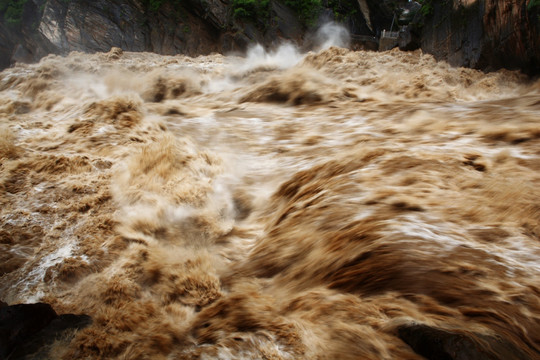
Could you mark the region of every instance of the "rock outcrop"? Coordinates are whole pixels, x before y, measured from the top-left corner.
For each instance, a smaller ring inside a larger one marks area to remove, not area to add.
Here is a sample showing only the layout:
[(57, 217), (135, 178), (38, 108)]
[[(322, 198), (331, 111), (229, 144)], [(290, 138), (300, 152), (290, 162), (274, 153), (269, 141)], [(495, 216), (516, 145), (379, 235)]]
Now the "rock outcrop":
[(20, 304), (8, 306), (4, 303), (1, 303), (6, 306), (0, 306), (0, 359), (9, 359), (11, 360), (31, 358), (40, 358), (47, 359), (50, 348), (54, 343), (60, 341), (69, 342), (74, 334), (73, 330), (84, 328), (91, 323), (91, 317), (84, 315), (75, 315), (71, 314), (57, 315), (50, 305), (44, 303), (28, 304)]
[(454, 0), (445, 2), (432, 1), (431, 14), (426, 17), (421, 37), (421, 46), (424, 51), (433, 54), (436, 58), (446, 60), (452, 65), (469, 67), (486, 70), (495, 70), (500, 68), (519, 69), (531, 75), (540, 74), (540, 6), (531, 4), (532, 0), (510, 0), (506, 1), (490, 0)]

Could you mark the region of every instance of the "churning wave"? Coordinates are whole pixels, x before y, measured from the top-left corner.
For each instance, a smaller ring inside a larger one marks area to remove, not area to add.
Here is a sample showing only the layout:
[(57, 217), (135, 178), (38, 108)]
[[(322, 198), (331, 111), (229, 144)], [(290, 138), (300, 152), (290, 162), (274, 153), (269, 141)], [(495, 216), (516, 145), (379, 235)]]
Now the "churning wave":
[(357, 52), (330, 46), (303, 55), (290, 45), (269, 53), (258, 47), (245, 58), (216, 55), (194, 58), (114, 51), (107, 54), (72, 53), (67, 57), (48, 56), (38, 64), (16, 66), (0, 73), (1, 162), (0, 299), (10, 303), (46, 301), (58, 311), (91, 315), (93, 324), (77, 333), (69, 345), (53, 348), (54, 358), (351, 359), (421, 359), (423, 341), (435, 337), (442, 343), (492, 358), (540, 358), (540, 250), (539, 246), (540, 192), (540, 87), (511, 71), (488, 73), (452, 67), (420, 52)]

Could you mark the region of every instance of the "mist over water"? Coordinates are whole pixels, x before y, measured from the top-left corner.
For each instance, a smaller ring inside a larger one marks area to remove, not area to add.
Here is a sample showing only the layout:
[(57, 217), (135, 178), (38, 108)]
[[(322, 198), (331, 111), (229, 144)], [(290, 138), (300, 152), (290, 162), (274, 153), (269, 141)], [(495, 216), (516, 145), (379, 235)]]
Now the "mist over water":
[(319, 50), (303, 54), (290, 44), (267, 52), (261, 46), (250, 49), (245, 57), (214, 55), (195, 58), (138, 53), (71, 54), (67, 57), (50, 56), (33, 65), (18, 65), (0, 73), (1, 164), (0, 243), (0, 299), (11, 304), (36, 301), (50, 302), (58, 313), (83, 313), (92, 316), (93, 324), (77, 333), (71, 344), (53, 347), (53, 358), (350, 359), (423, 359), (409, 344), (413, 324), (457, 335), (471, 348), (484, 349), (484, 356), (527, 359), (540, 358), (540, 223), (540, 86), (512, 71), (484, 72), (452, 67), (420, 52), (354, 52), (337, 46), (347, 45), (347, 35), (330, 25), (321, 32)]
[(346, 28), (339, 24), (331, 22), (327, 22), (318, 29), (315, 35), (315, 46), (317, 51), (324, 50), (334, 46), (337, 47), (348, 47), (350, 42), (350, 35)]

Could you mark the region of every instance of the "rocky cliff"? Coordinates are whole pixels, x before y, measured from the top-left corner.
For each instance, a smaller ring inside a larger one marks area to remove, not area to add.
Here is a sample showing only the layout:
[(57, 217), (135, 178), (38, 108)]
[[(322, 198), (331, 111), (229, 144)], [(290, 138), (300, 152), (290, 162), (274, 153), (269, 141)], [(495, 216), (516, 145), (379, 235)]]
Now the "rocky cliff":
[[(264, 18), (243, 19), (234, 17), (233, 0), (94, 0), (17, 0), (10, 3), (22, 4), (18, 21), (8, 21), (5, 5), (10, 0), (0, 0), (0, 68), (4, 68), (15, 62), (33, 62), (48, 54), (66, 54), (72, 51), (107, 51), (114, 46), (129, 51), (148, 51), (163, 54), (181, 54), (194, 55), (242, 50), (250, 43), (257, 42), (269, 45), (285, 39), (301, 44), (307, 38), (305, 34), (309, 27), (299, 14), (279, 0), (270, 0)], [(422, 0), (422, 18), (415, 24), (416, 40), (403, 48), (409, 50), (420, 46), (423, 50), (454, 65), (490, 70), (503, 67), (522, 70), (533, 75), (540, 74), (540, 2), (536, 0), (448, 0), (442, 1)], [(336, 3), (328, 0), (323, 0), (317, 13), (320, 21), (338, 20), (345, 24), (354, 35), (379, 36), (383, 29), (390, 29), (394, 15), (409, 2), (400, 0), (362, 0), (337, 3), (348, 4), (345, 8), (350, 14), (336, 16)]]
[(128, 51), (148, 51), (166, 55), (179, 53), (193, 55), (240, 50), (252, 41), (268, 43), (280, 37), (299, 41), (303, 31), (295, 15), (291, 10), (277, 2), (271, 2), (270, 7), (273, 23), (262, 30), (249, 23), (235, 21), (231, 13), (231, 7), (228, 0), (201, 0), (161, 1), (157, 7), (149, 6), (151, 2), (142, 0), (98, 0), (94, 1), (80, 0), (26, 0), (19, 20), (10, 22), (6, 20), (6, 14), (0, 18), (0, 67), (4, 68), (15, 62), (33, 62), (48, 54), (66, 54), (72, 51), (83, 51), (88, 52), (107, 51), (112, 47), (118, 47)]
[(173, 7), (167, 3), (153, 11), (139, 1), (99, 0), (94, 1), (74, 0), (70, 1), (60, 0), (32, 0), (25, 3), (21, 21), (12, 25), (4, 19), (0, 24), (0, 48), (3, 67), (17, 61), (27, 62), (36, 60), (49, 53), (64, 54), (74, 51), (107, 51), (114, 46), (131, 51), (149, 51), (165, 54), (183, 53), (193, 55), (219, 51), (220, 19), (227, 17), (221, 13), (227, 11), (227, 7), (217, 0), (213, 1), (211, 9), (205, 16), (199, 16), (198, 11), (202, 13), (206, 10), (193, 7)]
[(471, 67), (486, 70), (493, 70), (501, 68), (520, 69), (529, 74), (534, 75), (540, 74), (540, 4), (532, 0), (448, 0), (446, 1), (429, 1), (429, 5), (424, 5), (427, 15), (424, 20), (421, 38), (421, 46), (424, 51), (434, 54), (437, 58), (447, 60), (451, 65)]

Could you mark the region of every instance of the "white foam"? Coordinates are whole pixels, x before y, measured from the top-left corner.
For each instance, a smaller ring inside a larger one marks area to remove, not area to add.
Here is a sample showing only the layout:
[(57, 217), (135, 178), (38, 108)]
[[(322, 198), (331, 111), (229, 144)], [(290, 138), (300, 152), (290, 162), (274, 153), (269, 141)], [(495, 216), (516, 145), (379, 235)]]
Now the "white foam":
[(37, 302), (43, 295), (43, 291), (39, 288), (43, 285), (43, 281), (47, 270), (51, 267), (63, 261), (67, 258), (71, 256), (75, 247), (74, 242), (69, 241), (55, 251), (41, 258), (38, 266), (34, 266), (26, 276), (15, 285), (16, 286), (24, 285), (20, 292), (19, 296), (24, 297), (28, 303)]
[(256, 45), (248, 49), (244, 63), (240, 65), (241, 72), (261, 67), (269, 67), (279, 69), (285, 69), (293, 67), (302, 60), (303, 56), (293, 44), (287, 43), (281, 45), (274, 51), (267, 51), (259, 44)]

